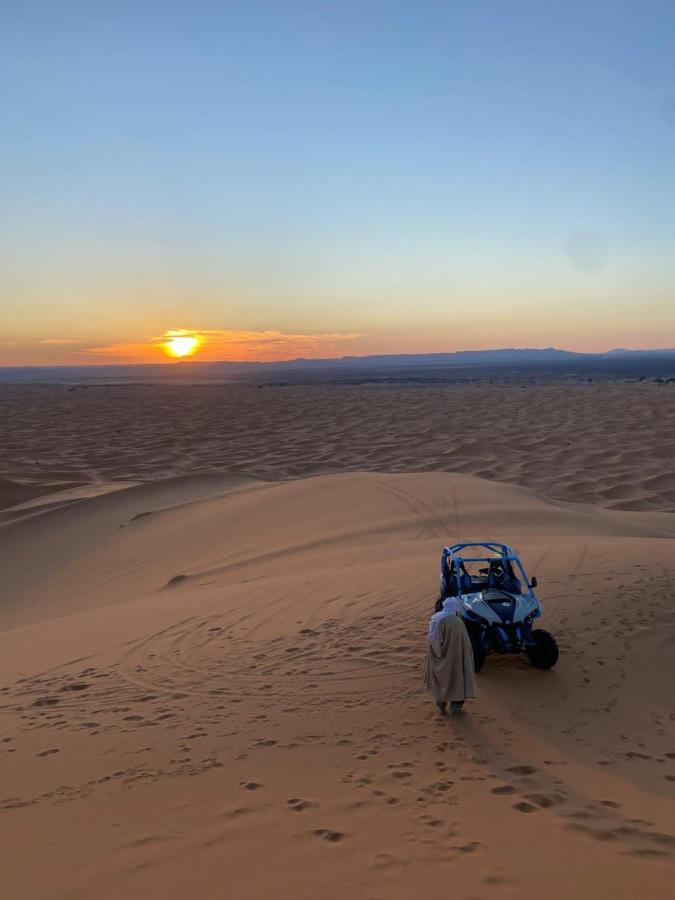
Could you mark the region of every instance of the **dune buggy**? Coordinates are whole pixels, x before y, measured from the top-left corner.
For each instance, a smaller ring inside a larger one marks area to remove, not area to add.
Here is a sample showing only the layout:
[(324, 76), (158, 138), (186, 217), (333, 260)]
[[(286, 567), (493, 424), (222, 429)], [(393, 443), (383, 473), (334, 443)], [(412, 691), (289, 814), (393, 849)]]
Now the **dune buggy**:
[(439, 605), (449, 596), (458, 597), (458, 613), (463, 620), (472, 643), (475, 671), (481, 671), (488, 653), (519, 654), (524, 652), (532, 665), (540, 669), (550, 669), (556, 664), (559, 654), (557, 643), (549, 631), (533, 628), (534, 620), (542, 615), (541, 603), (533, 590), (537, 585), (536, 577), (528, 580), (519, 558), (513, 549), (504, 544), (489, 541), (481, 543), (461, 543), (442, 549)]

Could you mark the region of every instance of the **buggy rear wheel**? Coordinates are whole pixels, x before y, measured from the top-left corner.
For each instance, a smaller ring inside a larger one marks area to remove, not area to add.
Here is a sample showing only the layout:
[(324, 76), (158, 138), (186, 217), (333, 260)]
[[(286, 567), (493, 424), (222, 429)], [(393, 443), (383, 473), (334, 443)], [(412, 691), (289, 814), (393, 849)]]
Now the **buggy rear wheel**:
[(530, 663), (537, 668), (544, 670), (549, 670), (555, 665), (559, 657), (559, 651), (557, 643), (551, 634), (547, 631), (542, 629), (532, 631), (532, 643), (525, 648)]

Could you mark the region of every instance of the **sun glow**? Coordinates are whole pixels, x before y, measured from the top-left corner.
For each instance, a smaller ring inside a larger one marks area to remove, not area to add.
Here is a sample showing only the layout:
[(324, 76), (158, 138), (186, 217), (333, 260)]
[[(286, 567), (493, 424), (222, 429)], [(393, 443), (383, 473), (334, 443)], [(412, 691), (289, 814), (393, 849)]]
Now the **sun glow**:
[(165, 352), (170, 356), (176, 358), (180, 358), (190, 356), (197, 352), (202, 342), (199, 336), (192, 333), (180, 330), (182, 331), (166, 331), (165, 338), (161, 345)]

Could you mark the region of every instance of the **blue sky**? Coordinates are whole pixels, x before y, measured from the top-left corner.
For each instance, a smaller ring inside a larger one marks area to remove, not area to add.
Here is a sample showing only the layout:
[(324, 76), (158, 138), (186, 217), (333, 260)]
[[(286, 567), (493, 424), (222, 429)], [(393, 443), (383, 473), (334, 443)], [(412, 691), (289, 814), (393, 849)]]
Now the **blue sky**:
[(81, 359), (93, 348), (140, 345), (168, 329), (298, 336), (316, 337), (317, 352), (421, 351), (507, 345), (556, 345), (579, 349), (675, 345), (675, 4), (662, 2), (344, 2), (40, 4), (5, 2), (0, 5), (0, 96), (3, 113), (0, 147), (0, 362)]

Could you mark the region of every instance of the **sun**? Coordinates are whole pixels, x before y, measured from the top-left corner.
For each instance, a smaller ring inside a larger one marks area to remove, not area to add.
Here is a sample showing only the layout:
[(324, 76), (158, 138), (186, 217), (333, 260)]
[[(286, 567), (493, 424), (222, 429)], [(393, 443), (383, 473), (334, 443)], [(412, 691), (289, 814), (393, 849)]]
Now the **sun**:
[(199, 348), (202, 342), (199, 336), (190, 332), (181, 330), (179, 331), (167, 331), (164, 336), (164, 340), (161, 345), (165, 352), (170, 356), (177, 358), (181, 358), (193, 355)]

